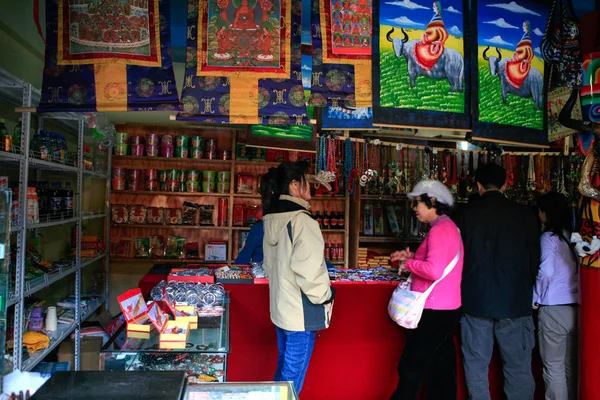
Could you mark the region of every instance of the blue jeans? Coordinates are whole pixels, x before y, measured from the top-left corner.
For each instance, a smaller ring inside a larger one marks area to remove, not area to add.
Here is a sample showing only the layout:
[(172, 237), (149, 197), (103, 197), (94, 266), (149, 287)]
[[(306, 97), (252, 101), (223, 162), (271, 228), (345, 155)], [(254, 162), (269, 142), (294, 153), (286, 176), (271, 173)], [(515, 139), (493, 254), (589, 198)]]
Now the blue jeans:
[(291, 331), (285, 330), (276, 326), (278, 341), (278, 348), (279, 352), (277, 369), (275, 374), (274, 381), (293, 381), (297, 394), (299, 394), (302, 388), (314, 346), (316, 334), (316, 331)]

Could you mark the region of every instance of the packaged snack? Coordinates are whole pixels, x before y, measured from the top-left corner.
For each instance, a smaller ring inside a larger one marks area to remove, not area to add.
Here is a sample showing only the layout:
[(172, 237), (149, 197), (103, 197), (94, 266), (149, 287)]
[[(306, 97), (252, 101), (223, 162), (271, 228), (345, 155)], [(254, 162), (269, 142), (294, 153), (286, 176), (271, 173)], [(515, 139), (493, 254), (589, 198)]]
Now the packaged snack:
[(112, 222), (116, 224), (125, 224), (129, 222), (129, 214), (128, 209), (126, 205), (116, 204), (115, 204), (111, 206), (111, 208)]
[(163, 224), (164, 222), (164, 213), (163, 208), (159, 207), (150, 207), (148, 208), (147, 209), (147, 223), (150, 224)]
[(204, 226), (214, 226), (213, 221), (214, 205), (210, 204), (204, 204), (200, 206), (200, 210), (199, 225)]
[(183, 202), (182, 221), (183, 225), (196, 225), (196, 221), (198, 216), (199, 205), (194, 203), (188, 202)]
[(136, 238), (134, 243), (135, 257), (138, 258), (149, 258), (150, 256), (150, 242), (148, 238)]
[(132, 205), (131, 207), (130, 205), (129, 219), (129, 223), (132, 224), (144, 224), (146, 223), (146, 219), (147, 211), (146, 207), (142, 205)]
[(173, 208), (165, 208), (164, 211), (164, 222), (169, 225), (181, 225), (182, 223), (182, 213), (181, 209)]
[(131, 247), (131, 240), (121, 239), (118, 244), (117, 249), (116, 256), (119, 257), (130, 257)]
[(154, 236), (150, 236), (149, 240), (150, 246), (150, 257), (155, 258), (164, 258), (165, 256), (165, 248), (164, 239), (162, 236), (158, 235), (152, 235)]
[(167, 240), (166, 253), (166, 258), (174, 258), (178, 259), (183, 257), (184, 250), (186, 239), (183, 237), (173, 235), (169, 235)]
[(185, 254), (185, 258), (192, 259), (200, 258), (199, 257), (199, 244), (196, 242), (192, 243), (186, 243), (184, 247)]
[(252, 194), (253, 192), (254, 180), (254, 176), (250, 174), (239, 173), (237, 177), (237, 193), (240, 194)]

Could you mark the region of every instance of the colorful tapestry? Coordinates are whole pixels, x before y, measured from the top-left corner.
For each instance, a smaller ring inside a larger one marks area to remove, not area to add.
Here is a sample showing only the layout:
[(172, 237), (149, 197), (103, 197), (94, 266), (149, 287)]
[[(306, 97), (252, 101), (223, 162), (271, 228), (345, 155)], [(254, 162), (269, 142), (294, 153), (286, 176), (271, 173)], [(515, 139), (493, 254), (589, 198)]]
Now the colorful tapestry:
[(600, 123), (600, 52), (590, 53), (584, 55), (583, 69), (584, 73), (583, 82), (580, 93), (583, 119), (595, 123)]
[(372, 0), (318, 0), (313, 2), (311, 27), (313, 50), (313, 60), (311, 94), (310, 103), (318, 107), (331, 106), (368, 107), (372, 105), (371, 59), (372, 47)]
[(41, 112), (86, 111), (136, 111), (175, 110), (180, 109), (170, 51), (170, 8), (168, 0), (106, 0), (101, 2), (93, 0), (48, 0), (46, 4), (46, 39), (47, 43), (41, 101), (39, 107)]
[(248, 133), (247, 144), (261, 147), (286, 149), (291, 150), (314, 151), (316, 147), (316, 131), (313, 125), (252, 125)]
[(373, 129), (373, 113), (371, 107), (365, 107), (359, 108), (353, 107), (333, 106), (329, 106), (321, 110), (322, 129)]
[(190, 0), (188, 4), (188, 26), (186, 68), (182, 96), (182, 111), (177, 115), (177, 120), (196, 121), (208, 123), (256, 124), (262, 123), (285, 124), (308, 124), (301, 70), (301, 0), (208, 0), (204, 1)]
[(375, 125), (406, 126), (418, 126), (461, 129), (471, 128), (469, 82), (470, 61), (466, 57), (468, 45), (464, 39), (468, 33), (468, 6), (466, 0), (412, 0), (408, 1), (379, 1), (376, 5), (374, 56), (373, 81), (374, 102), (373, 119)]
[(477, 3), (474, 13), (477, 19), (472, 23), (476, 28), (476, 33), (473, 37), (473, 65), (477, 67), (477, 78), (474, 84), (474, 135), (491, 140), (546, 145), (549, 137), (545, 132), (548, 123), (545, 78), (545, 66), (539, 48), (548, 19), (550, 2), (530, 0), (507, 1), (489, 0), (482, 0)]
[[(576, 132), (575, 130), (565, 127), (559, 122), (558, 118), (569, 97), (571, 94), (571, 89), (564, 87), (560, 87), (549, 92), (547, 106), (548, 141), (553, 142)], [(581, 107), (579, 102), (577, 102), (574, 107), (572, 112), (571, 117), (578, 120), (582, 119)]]

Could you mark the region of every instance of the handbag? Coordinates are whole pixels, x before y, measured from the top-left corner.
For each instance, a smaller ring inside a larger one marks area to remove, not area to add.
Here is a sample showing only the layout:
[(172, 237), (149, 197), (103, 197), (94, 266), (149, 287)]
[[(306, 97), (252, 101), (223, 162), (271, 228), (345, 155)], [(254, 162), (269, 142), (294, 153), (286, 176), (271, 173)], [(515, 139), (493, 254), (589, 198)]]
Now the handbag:
[[(441, 278), (433, 282), (425, 292), (419, 292), (413, 291), (405, 285), (399, 285), (394, 291), (388, 305), (388, 313), (392, 319), (399, 325), (407, 329), (415, 329), (420, 321), (426, 301), (435, 286), (451, 272), (457, 264), (461, 254), (459, 250), (455, 257), (445, 268)], [(412, 273), (407, 282), (412, 282)]]

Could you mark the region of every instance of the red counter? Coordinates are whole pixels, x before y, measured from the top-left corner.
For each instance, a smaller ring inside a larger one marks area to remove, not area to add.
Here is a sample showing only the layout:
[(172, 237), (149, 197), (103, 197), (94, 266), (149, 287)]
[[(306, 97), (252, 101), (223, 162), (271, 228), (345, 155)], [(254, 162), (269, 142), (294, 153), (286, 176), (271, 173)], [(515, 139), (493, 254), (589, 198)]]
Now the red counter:
[[(388, 399), (397, 384), (396, 370), (405, 340), (405, 331), (394, 323), (387, 314), (387, 303), (395, 286), (385, 284), (335, 284), (337, 292), (331, 327), (319, 334), (302, 393), (302, 400), (377, 400)], [(230, 353), (228, 359), (227, 381), (272, 381), (276, 366), (277, 349), (275, 329), (269, 318), (268, 284), (258, 285), (225, 285), (230, 294)], [(503, 398), (502, 390), (501, 365), (499, 358), (495, 353), (490, 369), (490, 384), (493, 400)], [(460, 347), (457, 347), (458, 385), (458, 399), (467, 399)], [(536, 399), (543, 399), (543, 385), (539, 363), (536, 356), (534, 363), (534, 374), (536, 378)], [(145, 276), (140, 283), (143, 293), (147, 292), (165, 276)]]
[(594, 268), (580, 268), (580, 297), (579, 332), (580, 356), (579, 373), (580, 377), (579, 382), (580, 400), (595, 400), (600, 399), (600, 379), (598, 379), (597, 373), (600, 369), (600, 352), (598, 342), (598, 332), (600, 332), (600, 315), (598, 311), (600, 303), (600, 269)]

